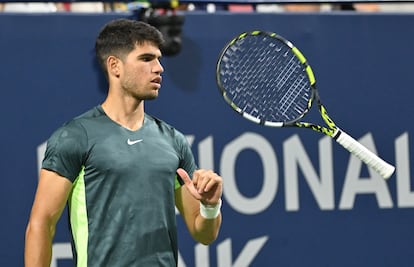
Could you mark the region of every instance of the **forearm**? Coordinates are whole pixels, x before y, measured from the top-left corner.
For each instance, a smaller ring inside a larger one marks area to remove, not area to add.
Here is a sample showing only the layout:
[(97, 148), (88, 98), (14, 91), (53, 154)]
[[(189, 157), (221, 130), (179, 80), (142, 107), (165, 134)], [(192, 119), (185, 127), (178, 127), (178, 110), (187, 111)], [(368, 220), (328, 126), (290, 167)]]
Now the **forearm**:
[(57, 222), (67, 202), (67, 200), (72, 188), (72, 183), (67, 179), (52, 171), (41, 169), (39, 181), (28, 225), (26, 230), (25, 251), (25, 267), (49, 267), (51, 262), (52, 252), (52, 243), (55, 232)]
[(218, 204), (213, 206), (209, 205), (204, 205), (200, 202), (199, 214), (196, 216), (195, 225), (195, 237), (197, 241), (203, 244), (207, 245), (214, 241), (217, 238), (221, 224), (222, 217), (221, 216), (221, 198)]
[(176, 205), (184, 219), (193, 239), (203, 244), (207, 245), (213, 242), (218, 236), (222, 221), (221, 210), (222, 182), (222, 178), (211, 171), (199, 170), (193, 173), (193, 180), (191, 180), (186, 171), (182, 169), (178, 169), (177, 172), (183, 180), (186, 186), (176, 190), (175, 201)]
[(25, 267), (49, 267), (51, 262), (52, 250), (52, 243), (54, 232), (54, 228), (42, 225), (37, 225), (29, 222), (26, 230), (25, 251)]
[(212, 219), (207, 219), (203, 217), (200, 215), (197, 216), (195, 222), (195, 232), (193, 236), (196, 241), (201, 243), (205, 245), (207, 245), (211, 243), (217, 238), (221, 224), (222, 218), (220, 213), (216, 218)]

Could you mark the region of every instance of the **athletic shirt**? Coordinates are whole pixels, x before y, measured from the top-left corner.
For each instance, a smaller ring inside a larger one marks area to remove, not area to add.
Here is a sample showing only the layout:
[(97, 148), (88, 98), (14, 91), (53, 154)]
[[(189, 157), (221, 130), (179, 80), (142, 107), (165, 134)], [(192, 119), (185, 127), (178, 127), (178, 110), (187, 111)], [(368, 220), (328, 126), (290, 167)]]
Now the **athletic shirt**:
[(54, 132), (48, 141), (42, 168), (55, 172), (68, 179), (74, 184), (68, 200), (70, 224), (74, 256), (77, 267), (105, 267), (162, 266), (169, 267), (177, 265), (177, 240), (174, 191), (182, 185), (181, 179), (177, 178), (176, 171), (180, 167), (186, 170), (191, 176), (196, 167), (191, 149), (183, 134), (164, 122), (146, 114), (143, 125), (138, 131), (131, 131), (114, 122), (106, 115), (101, 106), (98, 106), (70, 121)]

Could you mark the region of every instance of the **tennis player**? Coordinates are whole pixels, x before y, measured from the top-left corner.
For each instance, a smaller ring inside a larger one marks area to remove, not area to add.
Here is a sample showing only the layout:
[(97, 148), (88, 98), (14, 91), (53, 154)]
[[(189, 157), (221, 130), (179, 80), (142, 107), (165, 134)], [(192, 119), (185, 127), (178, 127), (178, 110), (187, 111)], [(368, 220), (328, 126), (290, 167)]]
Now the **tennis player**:
[(124, 19), (118, 19), (108, 23), (100, 32), (95, 45), (97, 57), (107, 77), (109, 85), (108, 95), (104, 102), (70, 121), (53, 133), (48, 142), (37, 189), (26, 233), (25, 252), (25, 267), (51, 266), (51, 248), (57, 222), (67, 202), (68, 206), (75, 264), (78, 267), (123, 267), (141, 266), (146, 267), (176, 267), (178, 256), (175, 205), (179, 210), (193, 238), (200, 243), (209, 244), (216, 239), (221, 225), (221, 213), (222, 177), (210, 170), (197, 169), (190, 147), (182, 133), (166, 123), (145, 113), (143, 101), (157, 98), (161, 85), (163, 68), (160, 62), (161, 54), (160, 47), (163, 41), (161, 33), (155, 28), (142, 22)]

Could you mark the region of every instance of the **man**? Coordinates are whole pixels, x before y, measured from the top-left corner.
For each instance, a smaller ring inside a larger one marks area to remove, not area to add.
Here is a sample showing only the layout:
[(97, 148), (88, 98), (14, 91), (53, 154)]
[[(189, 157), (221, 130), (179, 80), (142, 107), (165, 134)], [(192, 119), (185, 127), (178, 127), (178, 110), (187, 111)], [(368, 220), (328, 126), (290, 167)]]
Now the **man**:
[(164, 122), (144, 113), (144, 101), (157, 98), (161, 85), (163, 68), (160, 64), (162, 37), (157, 29), (145, 23), (123, 19), (118, 19), (107, 24), (99, 34), (95, 46), (97, 57), (107, 77), (109, 84), (108, 96), (103, 103), (69, 122), (55, 132), (49, 139), (36, 194), (26, 232), (25, 267), (50, 266), (51, 256), (51, 246), (57, 222), (67, 202), (73, 241), (74, 260), (77, 267), (168, 266), (177, 266), (177, 238), (174, 203), (180, 212), (192, 237), (197, 241), (207, 245), (217, 238), (221, 222), (221, 212), (222, 178), (211, 170), (197, 170), (191, 150), (183, 134)]

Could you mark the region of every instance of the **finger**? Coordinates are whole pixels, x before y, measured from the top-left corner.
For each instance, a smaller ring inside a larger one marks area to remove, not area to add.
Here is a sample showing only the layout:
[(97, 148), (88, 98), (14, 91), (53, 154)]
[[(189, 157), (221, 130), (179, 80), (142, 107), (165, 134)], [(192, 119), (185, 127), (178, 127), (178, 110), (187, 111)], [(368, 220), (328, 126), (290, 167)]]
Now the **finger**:
[(189, 183), (193, 184), (192, 183), (191, 179), (188, 174), (184, 169), (180, 168), (176, 171), (177, 173), (181, 178), (186, 185), (191, 184)]
[[(219, 183), (220, 183), (219, 178), (219, 176), (215, 173), (211, 171), (205, 171), (198, 173), (200, 175), (196, 176), (200, 179), (198, 179), (196, 188), (198, 188), (198, 191), (201, 195), (201, 193), (210, 191), (211, 189)], [(196, 183), (194, 180), (193, 183)]]
[(213, 189), (218, 188), (220, 186), (221, 182), (215, 177), (215, 178), (210, 179), (208, 183), (206, 184), (204, 188), (204, 192), (208, 192)]
[(180, 168), (176, 171), (179, 176), (180, 176), (184, 183), (186, 187), (189, 191), (196, 199), (200, 200), (202, 197), (197, 191), (191, 179), (188, 174), (184, 169)]

